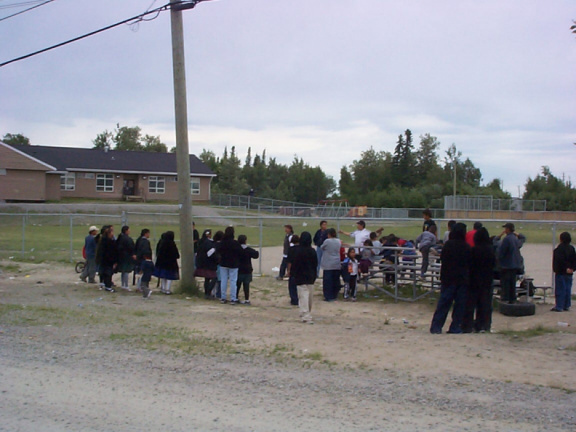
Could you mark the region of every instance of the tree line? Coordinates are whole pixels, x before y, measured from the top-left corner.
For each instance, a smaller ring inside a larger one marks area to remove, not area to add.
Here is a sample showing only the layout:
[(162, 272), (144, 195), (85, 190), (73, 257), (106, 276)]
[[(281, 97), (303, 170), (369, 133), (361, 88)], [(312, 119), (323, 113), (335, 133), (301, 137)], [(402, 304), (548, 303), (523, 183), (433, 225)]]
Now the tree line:
[[(249, 147), (243, 164), (234, 147), (224, 150), (222, 156), (218, 156), (211, 150), (203, 149), (199, 157), (217, 175), (213, 183), (213, 192), (218, 193), (245, 195), (253, 191), (256, 196), (268, 198), (314, 204), (324, 199), (346, 199), (351, 206), (364, 205), (371, 207), (406, 208), (443, 208), (443, 196), (454, 194), (454, 185), (458, 195), (488, 195), (501, 199), (511, 198), (510, 194), (502, 190), (500, 179), (494, 179), (486, 184), (482, 184), (482, 173), (469, 158), (463, 159), (461, 152), (452, 144), (442, 157), (438, 154), (440, 143), (437, 138), (428, 134), (421, 135), (416, 147), (412, 132), (408, 129), (399, 135), (393, 152), (370, 148), (362, 152), (359, 158), (341, 169), (338, 184), (318, 166), (311, 166), (296, 155), (290, 165), (280, 163), (273, 157), (267, 158), (266, 150), (253, 156)], [(576, 211), (576, 188), (572, 185), (571, 180), (554, 176), (549, 167), (543, 166), (541, 172), (536, 177), (527, 179), (522, 199), (547, 200), (547, 210)], [(114, 130), (100, 132), (92, 142), (94, 148), (134, 151), (168, 152), (168, 147), (161, 140), (159, 136), (143, 135), (140, 127), (117, 126)], [(30, 145), (30, 139), (20, 133), (16, 134), (6, 133), (1, 140), (8, 145)]]

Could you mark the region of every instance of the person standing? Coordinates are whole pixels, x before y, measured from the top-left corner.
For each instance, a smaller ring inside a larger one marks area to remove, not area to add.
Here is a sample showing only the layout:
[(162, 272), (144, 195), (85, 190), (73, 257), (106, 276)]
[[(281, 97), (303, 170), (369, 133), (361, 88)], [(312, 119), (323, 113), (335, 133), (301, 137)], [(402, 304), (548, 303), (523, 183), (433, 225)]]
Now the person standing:
[(212, 238), (212, 230), (206, 229), (203, 233), (198, 245), (198, 252), (197, 254), (195, 276), (204, 277), (204, 283), (205, 299), (210, 299), (214, 298), (212, 292), (217, 282), (218, 254), (216, 253), (215, 244)]
[(150, 281), (152, 275), (154, 271), (154, 265), (151, 254), (145, 253), (139, 267), (139, 271), (141, 274), (140, 281), (140, 285), (144, 300), (145, 299), (149, 299), (151, 295), (152, 291), (149, 286)]
[(428, 231), (431, 226), (436, 226), (435, 222), (432, 218), (432, 212), (427, 207), (422, 213), (424, 221), (423, 223), (423, 227), (422, 231)]
[(167, 295), (172, 295), (171, 285), (174, 280), (179, 280), (179, 269), (178, 260), (180, 256), (177, 246), (174, 239), (175, 235), (173, 231), (168, 231), (163, 233), (157, 246), (156, 255), (157, 254), (154, 275), (160, 279), (161, 292)]
[(451, 306), (453, 303), (452, 321), (449, 328), (448, 333), (462, 333), (462, 324), (469, 282), (469, 272), (471, 261), (471, 253), (469, 245), (465, 241), (466, 225), (462, 223), (457, 223), (450, 234), (450, 238), (442, 250), (441, 255), (441, 260), (442, 264), (440, 273), (441, 287), (440, 297), (438, 301), (436, 309), (431, 322), (430, 333), (435, 334), (440, 334), (445, 323)]
[(475, 246), (474, 241), (474, 237), (477, 230), (483, 226), (481, 222), (475, 222), (473, 226), (473, 230), (468, 231), (466, 234), (466, 242), (471, 246), (469, 247), (473, 247)]
[(283, 243), (283, 256), (280, 267), (279, 273), (278, 280), (283, 280), (286, 272), (287, 264), (287, 258), (291, 243), (292, 237), (294, 233), (292, 225), (286, 224), (288, 225), (284, 225), (285, 235)]
[(195, 222), (193, 222), (193, 250), (195, 255), (197, 254), (198, 250), (200, 236), (198, 231), (196, 228)]
[(229, 226), (225, 229), (222, 241), (217, 245), (216, 250), (220, 256), (221, 295), (221, 303), (226, 303), (227, 301), (228, 281), (230, 284), (230, 304), (235, 306), (238, 302), (237, 297), (237, 284), (240, 254), (242, 253), (242, 248), (238, 242), (234, 237), (235, 234), (234, 227)]
[(243, 304), (250, 305), (249, 293), (250, 289), (250, 283), (252, 280), (253, 267), (252, 266), (252, 259), (259, 259), (259, 252), (247, 245), (247, 235), (239, 235), (238, 242), (242, 249), (239, 259), (239, 266), (237, 284), (237, 298), (239, 298), (239, 292), (242, 285), (245, 298)]
[(327, 236), (327, 221), (323, 220), (320, 223), (320, 228), (316, 232), (313, 238), (313, 242), (316, 247), (317, 258), (318, 264), (318, 278), (320, 274), (320, 265), (322, 257), (323, 252), (321, 248), (322, 243), (326, 240)]
[(136, 258), (134, 241), (130, 236), (130, 230), (129, 226), (123, 226), (121, 229), (121, 234), (117, 237), (116, 243), (118, 250), (118, 262), (117, 271), (121, 273), (121, 288), (127, 291), (131, 291), (129, 287), (129, 278), (130, 274), (134, 269), (134, 265)]
[[(366, 240), (369, 240), (371, 232), (366, 228), (366, 224), (363, 220), (359, 220), (356, 224), (357, 230), (353, 232), (346, 232), (342, 230), (337, 231), (340, 233), (354, 238), (354, 242), (356, 247), (356, 253), (359, 254)], [(374, 232), (380, 234), (383, 230), (383, 228), (380, 228)]]
[(477, 229), (473, 239), (474, 245), (471, 250), (470, 281), (470, 286), (468, 294), (462, 328), (464, 333), (477, 332), (489, 332), (491, 328), (494, 267), (496, 260), (493, 246), (486, 228), (482, 227)]
[(551, 310), (556, 312), (569, 311), (571, 306), (571, 301), (573, 277), (574, 270), (576, 269), (576, 254), (575, 249), (571, 244), (571, 235), (567, 232), (560, 233), (560, 243), (555, 249), (553, 253), (553, 270), (555, 274), (555, 306)]
[(95, 237), (98, 233), (98, 228), (95, 226), (91, 226), (89, 229), (89, 234), (85, 237), (85, 241), (84, 250), (86, 260), (86, 264), (79, 278), (84, 282), (92, 283), (96, 283), (95, 279), (96, 269), (96, 246), (97, 246)]
[(112, 293), (116, 291), (112, 286), (112, 276), (117, 266), (118, 258), (118, 253), (116, 243), (114, 236), (114, 230), (113, 226), (105, 226), (102, 231), (99, 246), (99, 252), (100, 258), (99, 271), (101, 274), (105, 290)]
[(141, 280), (142, 276), (140, 273), (141, 268), (140, 268), (145, 256), (149, 256), (152, 257), (152, 250), (151, 245), (149, 240), (150, 234), (150, 230), (146, 228), (141, 230), (141, 235), (137, 240), (135, 246), (135, 252), (136, 258), (135, 262), (136, 284), (136, 291), (141, 291)]
[(416, 239), (416, 245), (421, 253), (422, 255), (422, 262), (420, 274), (420, 278), (424, 280), (429, 264), (429, 258), (430, 250), (436, 245), (437, 241), (436, 233), (437, 227), (436, 225), (431, 225), (428, 230), (422, 232)]
[(516, 234), (514, 224), (510, 223), (503, 224), (504, 232), (500, 234), (499, 238), (505, 237), (501, 241), (497, 251), (498, 264), (501, 286), (501, 300), (511, 304), (516, 302), (516, 283), (517, 275), (522, 272), (523, 264), (523, 260), (520, 251), (524, 238), (520, 239)]
[(323, 270), (323, 292), (325, 301), (336, 301), (340, 287), (340, 280), (341, 264), (340, 255), (341, 241), (337, 238), (337, 234), (334, 228), (329, 228), (327, 231), (327, 238), (323, 243), (321, 247), (323, 251), (321, 266)]
[(300, 237), (300, 243), (291, 250), (288, 259), (287, 268), (287, 272), (290, 277), (294, 279), (297, 287), (300, 316), (303, 323), (313, 324), (314, 322), (311, 314), (313, 298), (314, 283), (317, 276), (317, 255), (312, 246), (312, 236), (308, 231), (303, 231)]

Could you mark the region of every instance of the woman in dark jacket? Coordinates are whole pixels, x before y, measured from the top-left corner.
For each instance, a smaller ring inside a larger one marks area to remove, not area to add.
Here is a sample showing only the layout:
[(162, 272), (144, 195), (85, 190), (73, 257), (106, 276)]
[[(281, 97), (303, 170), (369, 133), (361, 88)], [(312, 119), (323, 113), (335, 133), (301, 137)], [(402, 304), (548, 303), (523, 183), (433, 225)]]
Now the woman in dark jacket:
[(234, 238), (234, 228), (230, 226), (225, 229), (224, 235), (221, 242), (217, 245), (216, 250), (220, 256), (221, 295), (221, 302), (226, 304), (227, 300), (228, 280), (230, 283), (230, 302), (233, 306), (238, 303), (236, 292), (237, 288), (236, 289), (238, 275), (239, 259), (242, 249), (239, 243)]
[(217, 279), (218, 254), (216, 253), (214, 241), (212, 239), (212, 232), (210, 229), (206, 229), (203, 233), (198, 243), (198, 249), (196, 259), (196, 265), (195, 276), (204, 278), (204, 283), (205, 299), (213, 299), (212, 290), (214, 289)]
[(162, 292), (167, 295), (172, 294), (171, 289), (172, 280), (179, 280), (179, 271), (178, 260), (180, 257), (178, 249), (174, 240), (174, 231), (166, 231), (162, 236), (157, 248), (157, 255), (154, 275), (160, 279), (161, 291)]
[(575, 249), (571, 244), (571, 235), (567, 232), (560, 233), (560, 243), (553, 252), (553, 270), (555, 274), (555, 306), (551, 310), (556, 312), (569, 311), (571, 306), (571, 295), (573, 279), (573, 274), (576, 267), (576, 254)]
[(468, 333), (473, 331), (478, 332), (489, 332), (491, 327), (493, 283), (493, 271), (495, 264), (495, 255), (493, 246), (488, 231), (483, 227), (477, 229), (473, 237), (474, 245), (471, 250), (470, 281), (470, 285), (462, 327), (463, 332)]
[(101, 275), (104, 285), (105, 290), (109, 292), (116, 292), (112, 287), (112, 276), (117, 266), (118, 258), (116, 242), (114, 238), (114, 230), (112, 226), (108, 226), (103, 229), (98, 247), (99, 263), (99, 272)]
[(239, 259), (239, 266), (237, 284), (237, 299), (242, 285), (245, 298), (244, 304), (249, 305), (251, 304), (249, 299), (250, 283), (252, 280), (253, 267), (252, 266), (252, 259), (259, 259), (259, 252), (247, 245), (247, 235), (239, 235), (238, 241), (242, 249)]
[(469, 273), (471, 258), (470, 247), (465, 241), (466, 225), (462, 223), (457, 223), (450, 234), (449, 240), (443, 248), (441, 255), (441, 271), (440, 275), (441, 283), (441, 291), (439, 300), (431, 323), (430, 332), (434, 334), (440, 334), (445, 323), (450, 308), (454, 302), (451, 324), (447, 333), (462, 333), (462, 324), (469, 282)]
[(134, 269), (135, 257), (136, 259), (135, 250), (135, 245), (133, 240), (130, 236), (130, 230), (129, 226), (122, 226), (121, 232), (116, 241), (118, 252), (118, 262), (117, 271), (121, 273), (121, 288), (130, 292), (129, 283), (129, 275)]

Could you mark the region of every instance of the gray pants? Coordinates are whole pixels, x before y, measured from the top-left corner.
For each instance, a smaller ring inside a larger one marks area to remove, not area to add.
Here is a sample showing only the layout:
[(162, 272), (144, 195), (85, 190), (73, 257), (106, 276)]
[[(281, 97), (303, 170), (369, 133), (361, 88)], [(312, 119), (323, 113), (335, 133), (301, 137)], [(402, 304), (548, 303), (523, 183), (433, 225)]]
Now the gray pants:
[(89, 258), (86, 260), (86, 264), (80, 276), (81, 279), (84, 280), (88, 279), (89, 284), (90, 283), (95, 283), (96, 266), (95, 259), (96, 258)]

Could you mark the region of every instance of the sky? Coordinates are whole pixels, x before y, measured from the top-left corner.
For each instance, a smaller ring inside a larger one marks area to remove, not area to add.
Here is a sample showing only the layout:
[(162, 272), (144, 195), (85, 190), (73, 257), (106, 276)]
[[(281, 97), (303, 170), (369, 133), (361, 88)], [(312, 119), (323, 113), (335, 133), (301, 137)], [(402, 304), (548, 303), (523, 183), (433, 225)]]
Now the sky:
[[(555, 176), (576, 181), (576, 35), (569, 32), (576, 15), (574, 0), (442, 0), (434, 2), (427, 0), (221, 0), (201, 2), (194, 9), (183, 11), (184, 23), (190, 153), (198, 155), (206, 148), (221, 157), (225, 147), (234, 147), (243, 161), (250, 146), (253, 154), (265, 152), (288, 166), (296, 156), (321, 169), (338, 181), (341, 168), (360, 158), (362, 152), (371, 148), (393, 152), (399, 134), (410, 128), (418, 144), (420, 135), (429, 133), (440, 141), (440, 160), (452, 143), (481, 170), (484, 184), (497, 177), (514, 197), (523, 192), (526, 180), (540, 174), (542, 166), (549, 166)], [(170, 15), (167, 10), (153, 20), (117, 27), (85, 39), (0, 68), (0, 137), (7, 133), (22, 133), (36, 145), (92, 148), (96, 135), (117, 125), (141, 127), (143, 134), (158, 135), (169, 148), (175, 145)], [(126, 19), (163, 5), (169, 0), (57, 0), (9, 19), (2, 18), (31, 6), (9, 7), (25, 0), (0, 0), (0, 59), (1, 63)]]

